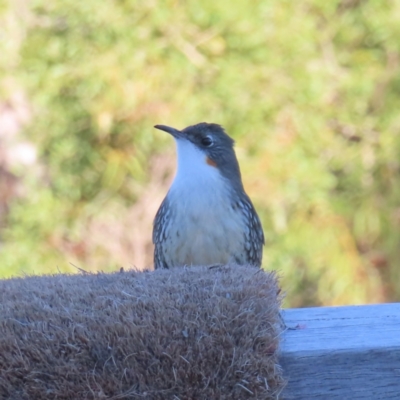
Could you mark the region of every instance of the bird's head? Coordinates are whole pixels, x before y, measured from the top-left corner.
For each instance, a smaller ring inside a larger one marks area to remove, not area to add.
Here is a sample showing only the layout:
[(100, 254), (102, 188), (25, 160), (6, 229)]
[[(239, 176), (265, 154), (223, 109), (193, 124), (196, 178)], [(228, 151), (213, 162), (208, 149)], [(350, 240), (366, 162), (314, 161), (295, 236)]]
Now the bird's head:
[(178, 157), (178, 175), (181, 174), (189, 178), (190, 176), (194, 177), (199, 174), (214, 174), (217, 172), (230, 181), (232, 185), (238, 189), (242, 189), (242, 185), (240, 171), (234, 148), (234, 141), (224, 130), (220, 125), (213, 123), (207, 123), (203, 122), (198, 124), (190, 126), (182, 130), (163, 125), (156, 125), (155, 128), (166, 132), (172, 135), (176, 141)]

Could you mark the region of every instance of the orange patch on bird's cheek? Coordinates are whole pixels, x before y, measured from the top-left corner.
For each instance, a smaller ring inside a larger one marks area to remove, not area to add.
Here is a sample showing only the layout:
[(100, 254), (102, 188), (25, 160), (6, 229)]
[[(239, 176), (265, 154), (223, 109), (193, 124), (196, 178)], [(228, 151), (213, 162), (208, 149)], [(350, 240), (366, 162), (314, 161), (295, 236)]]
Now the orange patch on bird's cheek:
[(217, 163), (215, 161), (208, 157), (206, 157), (206, 163), (211, 166), (213, 167), (217, 167)]

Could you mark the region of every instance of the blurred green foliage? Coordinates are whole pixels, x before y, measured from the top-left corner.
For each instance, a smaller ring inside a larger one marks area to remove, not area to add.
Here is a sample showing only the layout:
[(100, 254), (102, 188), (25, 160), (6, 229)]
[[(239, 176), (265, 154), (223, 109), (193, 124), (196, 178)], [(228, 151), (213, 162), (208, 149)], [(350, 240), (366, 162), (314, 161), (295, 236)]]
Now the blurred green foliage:
[[(36, 176), (28, 171), (17, 172), (26, 186), (25, 195), (12, 202), (2, 237), (0, 276), (75, 270), (67, 262), (77, 262), (84, 269), (112, 270), (122, 266), (114, 253), (97, 242), (92, 246), (89, 225), (99, 218), (116, 222), (145, 195), (153, 170), (154, 159), (166, 152), (173, 166), (172, 140), (151, 127), (158, 122), (180, 128), (202, 121), (221, 123), (235, 139), (245, 185), (261, 216), (266, 233), (264, 268), (280, 270), (288, 305), (364, 303), (400, 300), (400, 10), (400, 3), (394, 0), (306, 0), (302, 1), (276, 0), (229, 3), (225, 1), (116, 1), (39, 0), (11, 2), (0, 10), (3, 20), (14, 21), (7, 33), (10, 44), (1, 49), (6, 56), (0, 64), (0, 82), (12, 78), (15, 86), (26, 91), (34, 116), (22, 133), (36, 145), (44, 172)], [(141, 234), (150, 242), (150, 227)]]

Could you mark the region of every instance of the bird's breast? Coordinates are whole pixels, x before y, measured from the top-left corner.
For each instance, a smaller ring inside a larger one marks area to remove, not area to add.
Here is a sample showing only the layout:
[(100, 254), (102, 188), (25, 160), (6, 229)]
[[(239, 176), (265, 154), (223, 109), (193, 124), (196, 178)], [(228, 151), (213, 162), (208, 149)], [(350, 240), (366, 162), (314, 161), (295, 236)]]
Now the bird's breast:
[(223, 182), (216, 183), (211, 181), (206, 185), (187, 185), (179, 190), (172, 186), (168, 195), (169, 201), (173, 208), (173, 216), (170, 222), (167, 235), (170, 242), (166, 252), (171, 265), (207, 265), (219, 263), (224, 264), (233, 261), (235, 254), (243, 248), (245, 224), (242, 215), (237, 208), (233, 207), (229, 190)]

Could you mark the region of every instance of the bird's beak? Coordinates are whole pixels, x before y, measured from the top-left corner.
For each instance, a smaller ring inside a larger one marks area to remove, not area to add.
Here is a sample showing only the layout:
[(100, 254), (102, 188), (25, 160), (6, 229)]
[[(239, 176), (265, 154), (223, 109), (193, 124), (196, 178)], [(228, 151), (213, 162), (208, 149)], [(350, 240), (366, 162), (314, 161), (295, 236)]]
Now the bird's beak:
[(175, 139), (183, 138), (183, 133), (180, 131), (174, 128), (168, 126), (162, 125), (155, 125), (154, 127), (157, 129), (164, 131), (172, 135)]

